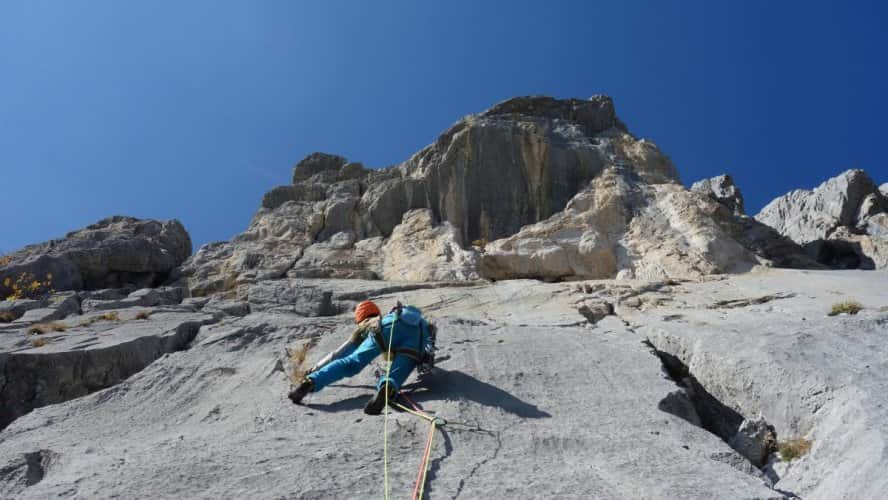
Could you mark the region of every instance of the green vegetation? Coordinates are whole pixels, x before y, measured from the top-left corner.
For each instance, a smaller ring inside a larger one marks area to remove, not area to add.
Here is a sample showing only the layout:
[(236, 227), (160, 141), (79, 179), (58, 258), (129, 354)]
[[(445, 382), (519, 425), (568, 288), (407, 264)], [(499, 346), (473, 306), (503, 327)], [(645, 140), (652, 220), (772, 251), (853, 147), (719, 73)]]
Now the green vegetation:
[(812, 442), (803, 438), (797, 438), (779, 442), (777, 448), (783, 461), (790, 461), (805, 455), (810, 452), (812, 446)]
[(48, 273), (43, 281), (39, 280), (32, 273), (21, 273), (14, 281), (9, 276), (3, 280), (3, 287), (11, 290), (11, 294), (6, 297), (7, 301), (26, 299), (39, 299), (55, 291), (51, 288), (52, 274)]
[(857, 313), (864, 308), (859, 302), (853, 301), (844, 301), (832, 305), (832, 308), (828, 315), (830, 316), (834, 316), (845, 313), (853, 315)]

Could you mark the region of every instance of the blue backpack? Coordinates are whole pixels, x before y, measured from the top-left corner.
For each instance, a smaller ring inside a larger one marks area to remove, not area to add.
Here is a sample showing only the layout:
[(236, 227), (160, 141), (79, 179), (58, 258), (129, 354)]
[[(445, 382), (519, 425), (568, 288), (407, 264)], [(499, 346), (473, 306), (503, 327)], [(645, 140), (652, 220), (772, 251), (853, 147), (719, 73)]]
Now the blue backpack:
[(424, 374), (428, 372), (434, 367), (435, 355), (436, 328), (424, 318), (420, 309), (411, 305), (403, 305), (399, 302), (392, 310), (382, 318), (380, 331), (376, 333), (376, 342), (384, 352), (388, 350), (388, 338), (394, 337), (391, 351), (396, 354), (401, 354), (412, 358), (417, 364), (417, 369), (420, 374)]

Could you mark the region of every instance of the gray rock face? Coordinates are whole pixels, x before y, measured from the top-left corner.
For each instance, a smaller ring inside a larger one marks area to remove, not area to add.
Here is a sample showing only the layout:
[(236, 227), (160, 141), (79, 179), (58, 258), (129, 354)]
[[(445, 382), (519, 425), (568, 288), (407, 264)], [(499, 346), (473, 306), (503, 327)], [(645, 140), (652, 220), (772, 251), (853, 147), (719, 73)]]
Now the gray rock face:
[(29, 246), (9, 255), (9, 262), (0, 267), (0, 296), (6, 297), (12, 290), (3, 283), (8, 278), (13, 281), (25, 273), (42, 280), (51, 275), (51, 286), (57, 290), (71, 290), (111, 288), (129, 285), (143, 286), (155, 286), (166, 280), (171, 271), (186, 260), (191, 252), (191, 240), (184, 228), (177, 220), (164, 222), (117, 216), (105, 219), (83, 229), (69, 233), (65, 238)]
[(825, 182), (813, 190), (796, 190), (774, 200), (762, 209), (756, 219), (777, 229), (780, 233), (805, 246), (807, 252), (819, 261), (832, 267), (847, 268), (880, 269), (888, 267), (888, 239), (885, 235), (886, 219), (888, 212), (888, 197), (882, 194), (867, 174), (861, 170), (849, 170)]
[[(658, 349), (674, 354), (712, 395), (740, 417), (735, 421), (738, 426), (744, 417), (761, 415), (775, 430), (778, 442), (803, 438), (812, 444), (809, 453), (778, 467), (776, 487), (804, 498), (876, 498), (888, 487), (886, 448), (888, 429), (888, 407), (885, 403), (888, 373), (885, 369), (886, 344), (882, 341), (888, 319), (888, 292), (884, 286), (885, 272), (827, 271), (771, 271), (684, 285), (655, 309), (616, 308), (621, 317)], [(859, 301), (865, 309), (855, 315), (826, 316), (834, 303), (850, 300)], [(730, 411), (720, 413), (725, 421)], [(852, 473), (858, 480), (847, 481)]]
[(725, 174), (696, 182), (691, 186), (691, 191), (700, 193), (708, 196), (715, 201), (720, 203), (737, 215), (745, 215), (742, 194), (734, 182), (730, 175)]
[[(494, 287), (413, 290), (409, 297), (436, 317), (447, 338), (439, 367), (428, 378), (409, 380), (412, 401), (450, 422), (439, 430), (432, 448), (432, 466), (426, 491), (435, 496), (546, 498), (573, 496), (589, 498), (660, 497), (711, 498), (714, 492), (723, 497), (779, 497), (758, 478), (709, 456), (732, 451), (728, 445), (705, 431), (657, 409), (657, 403), (673, 386), (661, 375), (659, 361), (618, 321), (600, 321), (596, 330), (554, 324), (582, 319), (558, 286), (516, 281)], [(309, 344), (306, 366), (339, 344), (352, 328), (349, 317), (309, 318), (268, 310), (201, 328), (190, 350), (168, 355), (111, 389), (59, 405), (42, 407), (7, 427), (0, 445), (0, 466), (21, 471), (21, 452), (44, 450), (61, 458), (47, 467), (41, 480), (25, 488), (11, 480), (0, 480), (14, 498), (50, 497), (67, 488), (83, 496), (201, 496), (228, 497), (248, 489), (261, 498), (291, 497), (354, 498), (382, 496), (382, 418), (367, 418), (361, 410), (374, 377), (370, 368), (356, 378), (309, 396), (304, 406), (293, 406), (284, 396), (289, 386), (287, 349)], [(427, 424), (413, 415), (395, 412), (389, 418), (391, 497), (408, 495), (415, 480), (418, 455), (425, 444)], [(384, 306), (403, 296), (375, 297)], [(172, 470), (179, 470), (187, 480), (169, 480)], [(126, 432), (108, 432), (127, 421)], [(503, 295), (513, 298), (509, 304), (495, 300)], [(559, 342), (538, 342), (554, 334)], [(534, 306), (548, 304), (545, 315)]]
[(77, 293), (73, 292), (63, 292), (52, 295), (44, 301), (44, 306), (39, 308), (29, 309), (20, 317), (13, 322), (16, 324), (26, 325), (34, 323), (52, 321), (62, 319), (70, 315), (79, 313), (81, 308), (81, 300)]
[[(426, 490), (435, 496), (496, 497), (675, 498), (778, 498), (795, 493), (805, 498), (876, 498), (886, 489), (886, 406), (883, 334), (887, 314), (877, 309), (888, 302), (882, 273), (765, 270), (759, 273), (693, 282), (624, 280), (550, 284), (517, 280), (461, 288), (351, 280), (278, 280), (243, 286), (252, 313), (201, 326), (187, 351), (172, 352), (111, 387), (90, 395), (36, 409), (5, 428), (0, 447), (0, 493), (13, 498), (46, 498), (60, 495), (150, 497), (235, 496), (247, 489), (262, 498), (300, 497), (347, 498), (382, 495), (382, 418), (366, 417), (361, 410), (375, 380), (372, 367), (352, 379), (310, 395), (300, 407), (284, 398), (294, 373), (338, 346), (351, 331), (350, 309), (341, 316), (316, 317), (342, 304), (371, 297), (384, 308), (398, 300), (420, 306), (439, 326), (440, 362), (431, 375), (407, 380), (410, 400), (449, 422), (437, 431)], [(56, 334), (50, 345), (25, 350), (50, 356), (109, 356), (145, 335), (153, 338), (185, 318), (208, 322), (206, 315), (157, 311), (142, 321), (126, 308), (115, 323), (102, 322)], [(393, 411), (388, 425), (391, 495), (399, 496), (413, 487), (418, 456), (425, 445), (427, 424), (413, 415)], [(773, 443), (799, 438), (812, 442), (810, 452), (789, 462), (774, 462)], [(826, 317), (831, 302), (860, 297), (865, 308), (856, 316)], [(684, 371), (670, 372), (649, 346), (676, 361)], [(293, 362), (289, 354), (305, 347), (306, 360)], [(7, 345), (4, 356), (26, 355)]]
[[(56, 323), (64, 327), (38, 335), (28, 334), (25, 328), (0, 336), (0, 429), (35, 408), (76, 398), (115, 384), (144, 368), (163, 354), (183, 349), (196, 334), (201, 325), (213, 321), (210, 315), (157, 312), (141, 310), (117, 313), (117, 319), (105, 320), (78, 315)], [(136, 313), (144, 311), (148, 319), (135, 319)], [(41, 340), (46, 345), (32, 344), (36, 339)], [(41, 322), (56, 318), (40, 318)]]
[(85, 299), (81, 305), (82, 312), (86, 313), (97, 311), (119, 309), (133, 307), (150, 307), (160, 305), (168, 305), (179, 304), (185, 296), (185, 289), (178, 287), (161, 287), (155, 289), (147, 288), (134, 291), (121, 299), (116, 299), (100, 300), (95, 298)]

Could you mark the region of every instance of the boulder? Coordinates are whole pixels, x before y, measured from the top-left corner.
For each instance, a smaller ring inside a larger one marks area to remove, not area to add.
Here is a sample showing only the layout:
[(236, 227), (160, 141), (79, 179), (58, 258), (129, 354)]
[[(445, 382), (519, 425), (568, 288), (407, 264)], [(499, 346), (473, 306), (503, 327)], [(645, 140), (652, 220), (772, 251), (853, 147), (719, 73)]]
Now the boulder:
[(401, 223), (395, 227), (390, 238), (382, 249), (382, 279), (397, 281), (460, 281), (481, 279), (478, 273), (479, 256), (476, 251), (463, 249), (459, 243), (458, 234), (451, 224), (445, 222), (439, 225), (434, 224), (431, 209), (419, 209), (406, 212)]
[(769, 459), (770, 454), (776, 450), (776, 435), (773, 427), (760, 415), (755, 418), (743, 420), (736, 433), (728, 442), (728, 444), (757, 467), (762, 468)]
[(817, 261), (835, 268), (883, 269), (888, 267), (888, 238), (885, 234), (885, 219), (888, 212), (888, 199), (863, 170), (848, 170), (838, 176), (828, 180), (813, 190), (795, 190), (774, 200), (763, 208), (756, 219), (774, 228), (784, 235), (805, 246), (806, 252)]
[(167, 279), (173, 269), (185, 261), (191, 253), (191, 240), (181, 223), (175, 220), (164, 222), (152, 220), (142, 220), (129, 217), (116, 216), (105, 219), (85, 228), (70, 233), (63, 238), (29, 246), (9, 255), (8, 262), (0, 267), (0, 295), (5, 296), (12, 293), (8, 280), (15, 281), (21, 276), (30, 276), (37, 280), (49, 280), (54, 290), (73, 290), (111, 288), (133, 285), (142, 287), (159, 285)]
[(723, 205), (737, 215), (744, 215), (744, 207), (742, 194), (734, 182), (730, 175), (725, 174), (699, 181), (692, 185), (691, 191), (700, 193), (706, 195), (715, 201)]

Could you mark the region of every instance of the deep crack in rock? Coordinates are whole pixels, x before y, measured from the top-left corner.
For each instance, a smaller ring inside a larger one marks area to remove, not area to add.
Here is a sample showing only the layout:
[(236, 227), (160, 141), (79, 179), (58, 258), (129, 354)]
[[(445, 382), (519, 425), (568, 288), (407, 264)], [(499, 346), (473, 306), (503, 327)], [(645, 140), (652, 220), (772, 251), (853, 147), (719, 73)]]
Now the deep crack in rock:
[(664, 397), (657, 406), (660, 410), (674, 415), (717, 436), (759, 469), (765, 466), (770, 454), (776, 450), (776, 433), (773, 427), (762, 418), (749, 419), (721, 401), (707, 391), (679, 358), (667, 352), (659, 350), (649, 340), (644, 342), (660, 360), (664, 371), (680, 388)]

